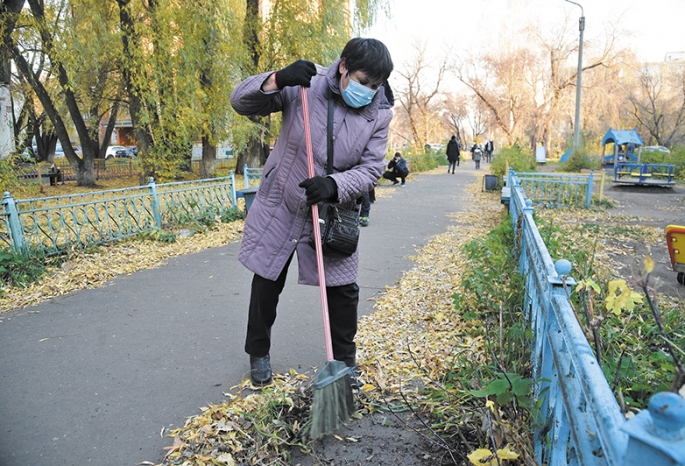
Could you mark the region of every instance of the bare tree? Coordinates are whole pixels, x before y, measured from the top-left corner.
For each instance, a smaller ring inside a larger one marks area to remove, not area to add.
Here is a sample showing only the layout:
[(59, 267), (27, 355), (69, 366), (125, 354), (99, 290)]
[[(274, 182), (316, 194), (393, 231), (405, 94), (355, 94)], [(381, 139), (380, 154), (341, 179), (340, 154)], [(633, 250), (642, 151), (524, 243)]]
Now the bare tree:
[(631, 115), (638, 121), (639, 127), (648, 133), (650, 138), (659, 145), (669, 146), (685, 143), (685, 65), (665, 63), (642, 67), (637, 73), (637, 84), (629, 97)]
[[(574, 113), (573, 97), (578, 75), (577, 66), (578, 43), (576, 37), (575, 23), (568, 15), (559, 28), (548, 35), (543, 34), (538, 26), (529, 30), (532, 38), (538, 43), (539, 56), (538, 69), (542, 71), (533, 76), (535, 80), (531, 83), (535, 92), (535, 109), (532, 113), (533, 118), (531, 140), (533, 146), (541, 140), (547, 148), (551, 146), (552, 130), (554, 123), (566, 116)], [(586, 63), (582, 69), (585, 77), (590, 71), (600, 67), (607, 68), (614, 67), (623, 50), (617, 48), (616, 44), (621, 34), (614, 27), (607, 32), (600, 48), (594, 47), (593, 41), (586, 45)], [(615, 83), (595, 83), (605, 88)]]
[(450, 132), (456, 136), (461, 147), (465, 147), (466, 142), (465, 123), (468, 118), (468, 109), (466, 96), (462, 95), (448, 94), (445, 99), (443, 117)]
[(400, 79), (400, 83), (397, 87), (396, 92), (401, 109), (397, 114), (402, 114), (407, 124), (407, 133), (411, 135), (415, 147), (421, 148), (431, 140), (441, 140), (444, 136), (442, 125), (442, 120), (439, 115), (439, 98), (448, 66), (449, 53), (442, 54), (442, 58), (438, 60), (433, 60), (426, 55), (426, 43), (414, 42), (414, 57), (396, 72)]
[(488, 120), (488, 109), (482, 100), (474, 96), (472, 100), (472, 108), (468, 115), (468, 120), (471, 130), (471, 132), (474, 142), (480, 143), (484, 137), (488, 128), (487, 124)]
[(455, 69), (457, 78), (469, 88), (491, 113), (497, 126), (504, 134), (509, 144), (513, 143), (520, 134), (523, 126), (522, 122), (531, 108), (530, 86), (525, 78), (528, 71), (534, 68), (535, 64), (534, 56), (528, 50), (520, 48), (503, 48), (492, 54), (487, 54), (481, 58), (470, 57), (461, 62)]

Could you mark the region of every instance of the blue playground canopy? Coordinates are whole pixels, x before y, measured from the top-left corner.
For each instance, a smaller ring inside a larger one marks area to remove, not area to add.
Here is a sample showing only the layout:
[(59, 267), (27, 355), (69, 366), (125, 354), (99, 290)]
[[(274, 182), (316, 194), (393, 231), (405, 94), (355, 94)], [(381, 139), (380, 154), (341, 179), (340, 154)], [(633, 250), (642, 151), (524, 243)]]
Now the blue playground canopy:
[(606, 144), (613, 143), (621, 145), (632, 143), (638, 146), (642, 146), (644, 142), (637, 132), (636, 127), (632, 130), (615, 130), (610, 127), (602, 140), (602, 145), (605, 146)]
[[(603, 152), (602, 150), (603, 163), (609, 165), (613, 165), (616, 160), (620, 161), (637, 162), (639, 159), (639, 148), (645, 143), (637, 132), (636, 127), (632, 130), (616, 130), (609, 128), (602, 141)], [(605, 155), (606, 144), (614, 143), (614, 149), (612, 154)], [(630, 143), (634, 146), (632, 151), (628, 146)], [(634, 154), (636, 149), (638, 149), (638, 155)]]

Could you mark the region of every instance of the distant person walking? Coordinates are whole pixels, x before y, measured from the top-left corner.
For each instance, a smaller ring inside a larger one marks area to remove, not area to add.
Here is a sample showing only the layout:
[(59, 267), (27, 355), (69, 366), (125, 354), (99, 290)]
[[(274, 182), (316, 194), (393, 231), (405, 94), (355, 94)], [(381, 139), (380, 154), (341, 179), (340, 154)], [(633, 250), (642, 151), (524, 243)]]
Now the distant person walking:
[(484, 152), (485, 160), (487, 163), (491, 163), (494, 148), (492, 140), (487, 140), (484, 147)]
[(393, 158), (388, 165), (388, 170), (383, 173), (383, 178), (393, 181), (393, 185), (397, 185), (399, 183), (398, 178), (402, 179), (401, 180), (401, 186), (405, 188), (405, 180), (408, 175), (409, 171), (407, 167), (406, 161), (402, 158), (400, 153), (396, 152)]
[(456, 139), (456, 136), (453, 135), (447, 145), (446, 153), (449, 164), (448, 167), (448, 173), (455, 173), (455, 166), (459, 166), (460, 158), (460, 154), (459, 145)]
[(472, 157), (475, 163), (475, 169), (480, 169), (480, 163), (482, 154), (482, 150), (480, 146), (476, 144), (475, 143), (471, 149), (472, 155)]

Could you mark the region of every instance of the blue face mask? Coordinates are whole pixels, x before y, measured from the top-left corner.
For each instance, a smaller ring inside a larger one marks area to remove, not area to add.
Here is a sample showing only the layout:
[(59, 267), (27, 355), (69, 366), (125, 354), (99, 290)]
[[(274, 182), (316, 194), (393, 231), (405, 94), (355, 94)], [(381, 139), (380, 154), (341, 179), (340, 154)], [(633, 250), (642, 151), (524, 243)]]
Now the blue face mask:
[(348, 84), (347, 89), (342, 89), (342, 82), (340, 87), (342, 96), (347, 105), (354, 108), (359, 108), (368, 105), (373, 99), (377, 90), (372, 89), (360, 84), (349, 77), (349, 72), (348, 75)]

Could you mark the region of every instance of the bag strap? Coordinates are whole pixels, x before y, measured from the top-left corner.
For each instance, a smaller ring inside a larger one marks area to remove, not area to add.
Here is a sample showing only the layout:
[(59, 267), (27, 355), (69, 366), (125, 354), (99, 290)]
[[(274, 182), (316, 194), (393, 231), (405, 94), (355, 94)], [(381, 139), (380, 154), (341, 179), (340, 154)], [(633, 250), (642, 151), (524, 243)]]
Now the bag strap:
[(333, 174), (333, 161), (334, 157), (333, 138), (334, 107), (334, 106), (329, 89), (328, 96), (328, 111), (327, 134), (327, 174)]

